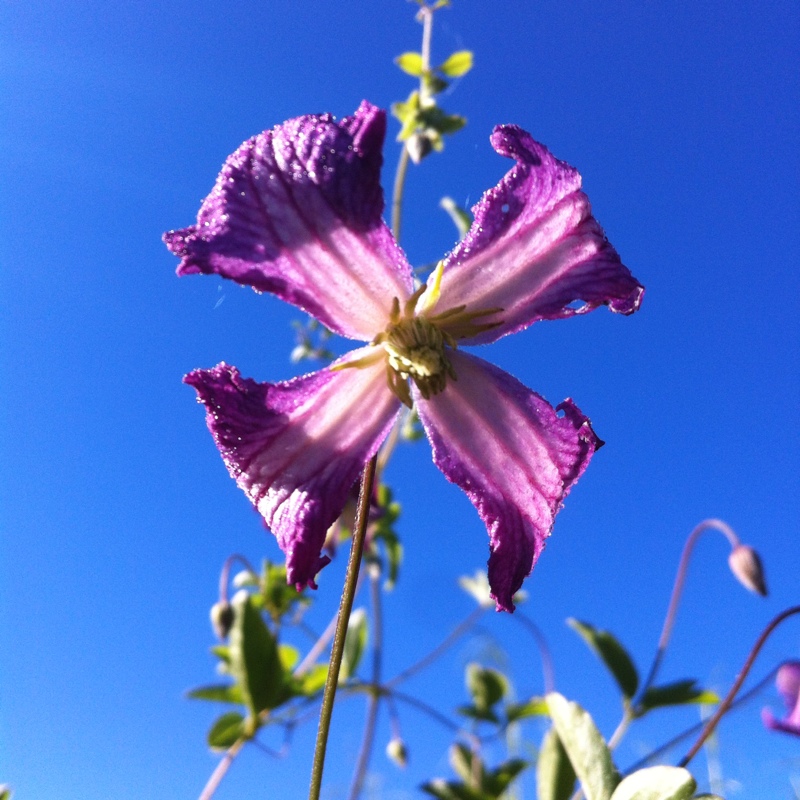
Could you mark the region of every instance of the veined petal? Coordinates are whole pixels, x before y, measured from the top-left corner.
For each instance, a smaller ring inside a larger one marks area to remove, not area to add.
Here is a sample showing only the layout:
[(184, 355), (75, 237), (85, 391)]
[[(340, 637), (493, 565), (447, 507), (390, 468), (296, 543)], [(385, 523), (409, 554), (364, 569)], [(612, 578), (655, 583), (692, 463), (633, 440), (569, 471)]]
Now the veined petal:
[(490, 537), (489, 581), (498, 609), (513, 611), (512, 598), (537, 561), (563, 500), (583, 471), (600, 442), (587, 419), (569, 399), (555, 409), (507, 373), (482, 360), (456, 350), (448, 354), (459, 380), (448, 382), (444, 391), (425, 401), (414, 387), (416, 407), (433, 449), (434, 462), (449, 480), (464, 490), (484, 521)]
[(308, 312), (332, 330), (352, 338), (370, 340), (385, 327), (393, 296), (405, 300), (413, 290), (411, 267), (382, 219), (383, 201), (380, 178), (386, 113), (364, 101), (354, 116), (335, 122), (331, 115), (300, 116), (248, 140), (225, 162), (215, 186), (202, 205), (195, 225), (163, 235), (168, 248), (182, 259), (177, 274), (214, 273), (262, 291), (270, 292)]
[(589, 200), (581, 190), (581, 177), (575, 169), (555, 158), (546, 148), (517, 126), (497, 126), (490, 140), (498, 153), (516, 159), (516, 164), (494, 188), (486, 192), (473, 209), (474, 222), (468, 234), (445, 260), (439, 309), (467, 305), (468, 309), (503, 308), (502, 312), (484, 321), (502, 320), (501, 324), (470, 339), (469, 343), (488, 343), (542, 319), (553, 319), (587, 312), (605, 303), (613, 311), (629, 314), (638, 309), (644, 289), (625, 267), (591, 212)]
[[(232, 477), (261, 513), (287, 557), (287, 580), (300, 588), (314, 585), (314, 575), (328, 562), (319, 555), (328, 529), (342, 511), (351, 489), (365, 463), (375, 454), (397, 415), (401, 403), (387, 388), (384, 364), (367, 368), (327, 369), (282, 383), (261, 383), (241, 377), (237, 369), (223, 363), (210, 370), (195, 370), (183, 379), (195, 388), (206, 407), (208, 426)], [(347, 358), (363, 356), (376, 348), (366, 347), (348, 354)]]

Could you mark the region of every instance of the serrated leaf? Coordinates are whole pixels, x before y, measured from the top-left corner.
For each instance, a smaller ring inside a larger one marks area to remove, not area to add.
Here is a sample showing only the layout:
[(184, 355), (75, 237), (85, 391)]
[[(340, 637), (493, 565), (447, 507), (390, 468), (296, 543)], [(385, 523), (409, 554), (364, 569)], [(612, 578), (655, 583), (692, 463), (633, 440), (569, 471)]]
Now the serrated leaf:
[(461, 77), (471, 70), (473, 63), (473, 52), (466, 50), (453, 52), (439, 68), (440, 71), (451, 78)]
[(210, 747), (214, 749), (227, 749), (245, 735), (245, 720), (243, 716), (236, 712), (229, 712), (219, 717), (214, 723), (208, 733), (207, 740)]
[(466, 669), (466, 686), (473, 700), (475, 708), (482, 712), (488, 711), (508, 693), (509, 686), (508, 681), (504, 675), (496, 670), (489, 668), (485, 668), (476, 663), (470, 663)]
[(362, 607), (352, 612), (348, 624), (339, 676), (339, 683), (342, 683), (354, 675), (366, 649), (368, 637), (368, 626), (366, 610)]
[(719, 703), (719, 698), (715, 693), (705, 690), (698, 686), (696, 681), (692, 679), (687, 679), (655, 687), (651, 687), (646, 691), (639, 704), (638, 712), (640, 716), (653, 709), (659, 707), (689, 704), (714, 704)]
[(539, 752), (537, 763), (537, 800), (569, 800), (573, 793), (576, 775), (568, 756), (559, 737), (554, 728), (550, 728), (546, 734)]
[(423, 70), (423, 64), (421, 54), (417, 52), (405, 52), (396, 58), (395, 62), (400, 69), (406, 73), (414, 77), (421, 77)]
[(284, 676), (275, 640), (266, 625), (259, 611), (255, 608), (248, 595), (242, 593), (234, 598), (235, 615), (234, 624), (230, 634), (230, 670), (240, 688), (244, 702), (254, 717), (264, 710), (274, 708), (278, 703), (283, 693)]
[(686, 769), (668, 766), (656, 766), (639, 770), (624, 778), (613, 793), (611, 800), (690, 800), (696, 787), (696, 782), (692, 776)]
[(510, 703), (506, 705), (505, 710), (506, 717), (509, 722), (514, 722), (519, 720), (536, 716), (549, 716), (549, 709), (545, 698), (535, 697), (528, 701), (523, 703)]
[(566, 621), (584, 640), (595, 653), (600, 658), (611, 673), (626, 698), (630, 699), (634, 697), (638, 687), (639, 680), (636, 668), (630, 656), (618, 640), (608, 631), (599, 629), (585, 622), (571, 618)]
[(197, 699), (218, 702), (237, 704), (243, 704), (243, 700), (240, 688), (235, 684), (218, 684), (199, 687), (188, 692), (186, 696), (190, 699)]
[(607, 746), (589, 714), (576, 703), (568, 701), (560, 693), (549, 693), (546, 698), (555, 729), (579, 779), (587, 800), (609, 800), (619, 780)]

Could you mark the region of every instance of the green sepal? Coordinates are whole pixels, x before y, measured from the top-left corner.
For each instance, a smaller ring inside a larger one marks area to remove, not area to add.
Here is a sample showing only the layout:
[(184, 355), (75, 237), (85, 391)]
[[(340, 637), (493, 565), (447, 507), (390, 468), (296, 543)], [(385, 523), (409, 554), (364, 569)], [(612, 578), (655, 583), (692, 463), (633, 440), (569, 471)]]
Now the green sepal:
[(573, 793), (576, 776), (575, 771), (557, 733), (554, 728), (550, 728), (545, 735), (538, 755), (536, 775), (537, 779), (537, 800), (569, 800)]
[(366, 610), (360, 607), (351, 613), (348, 624), (339, 676), (339, 683), (341, 684), (354, 675), (366, 649), (368, 638), (368, 624)]
[(560, 694), (553, 692), (546, 697), (554, 727), (580, 781), (587, 800), (609, 800), (619, 781), (619, 777), (612, 761), (610, 751), (589, 714), (576, 703), (568, 701)]
[(406, 52), (395, 58), (395, 64), (404, 72), (414, 77), (421, 77), (423, 70), (422, 55), (417, 52)]
[(252, 731), (248, 731), (245, 718), (237, 712), (227, 712), (221, 716), (214, 722), (207, 735), (207, 740), (210, 747), (216, 750), (226, 750), (241, 738), (252, 735)]
[(575, 630), (602, 661), (611, 673), (622, 692), (624, 697), (630, 700), (635, 696), (639, 682), (637, 670), (629, 654), (618, 640), (608, 631), (599, 629), (585, 622), (570, 618), (566, 623)]
[(636, 771), (622, 780), (612, 795), (611, 800), (689, 800), (692, 796), (697, 785), (693, 777), (686, 769), (669, 766), (656, 766)]
[(187, 699), (195, 699), (240, 705), (244, 704), (243, 697), (239, 686), (235, 684), (218, 684), (199, 687), (186, 693)]
[(541, 697), (533, 697), (529, 701), (521, 703), (510, 703), (505, 706), (505, 712), (508, 722), (515, 722), (527, 718), (538, 716), (549, 716), (549, 708), (545, 699)]
[(230, 671), (240, 688), (244, 702), (254, 718), (263, 711), (277, 706), (284, 695), (284, 676), (275, 639), (267, 627), (259, 611), (255, 608), (249, 595), (241, 594), (234, 597), (235, 619), (230, 635)]
[(716, 694), (697, 685), (697, 681), (692, 679), (686, 679), (659, 686), (650, 687), (645, 693), (641, 699), (636, 710), (637, 716), (642, 716), (647, 712), (655, 708), (670, 706), (690, 704), (719, 704), (719, 698)]
[(471, 70), (473, 63), (473, 52), (466, 50), (455, 52), (449, 56), (443, 64), (438, 68), (442, 73), (451, 78), (461, 77)]

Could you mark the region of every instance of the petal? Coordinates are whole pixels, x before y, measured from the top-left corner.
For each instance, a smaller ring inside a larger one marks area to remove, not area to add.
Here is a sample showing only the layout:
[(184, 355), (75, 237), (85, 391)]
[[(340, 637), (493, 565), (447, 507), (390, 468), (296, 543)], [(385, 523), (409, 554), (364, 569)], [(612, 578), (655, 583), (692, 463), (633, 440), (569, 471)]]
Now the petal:
[(606, 303), (613, 311), (629, 314), (638, 309), (644, 289), (625, 267), (592, 214), (587, 196), (581, 190), (581, 177), (575, 169), (560, 161), (517, 126), (497, 126), (490, 140), (499, 154), (515, 158), (516, 164), (495, 187), (487, 192), (473, 209), (474, 223), (464, 239), (446, 259), (439, 308), (445, 309), (467, 304), (470, 310), (500, 308), (501, 324), (470, 339), (470, 343), (488, 343), (542, 319), (552, 319), (584, 313)]
[(336, 123), (330, 115), (298, 117), (248, 140), (225, 162), (215, 186), (201, 206), (196, 225), (164, 235), (168, 248), (182, 259), (177, 274), (214, 273), (262, 291), (270, 292), (308, 312), (334, 331), (349, 337), (368, 340), (384, 329), (393, 298), (407, 299), (413, 284), (411, 269), (382, 218), (383, 198), (380, 182), (381, 152), (386, 126), (385, 112), (364, 102), (353, 116)]
[[(241, 377), (237, 369), (223, 363), (210, 370), (195, 370), (183, 379), (195, 388), (207, 411), (207, 423), (229, 471), (265, 519), (287, 557), (287, 580), (301, 588), (306, 585), (314, 586), (314, 576), (327, 561), (319, 556), (327, 530), (343, 510), (352, 486), (391, 428), (401, 404), (387, 388), (383, 363), (369, 368), (327, 369), (278, 384), (261, 383)], [(348, 355), (359, 357), (376, 348), (363, 348)]]
[(565, 413), (561, 416), (541, 397), (525, 387), (510, 375), (480, 359), (455, 350), (449, 356), (459, 380), (449, 381), (444, 391), (425, 401), (415, 389), (415, 404), (432, 446), (434, 462), (450, 481), (463, 488), (487, 527), (490, 537), (489, 580), (498, 609), (514, 610), (512, 598), (537, 561), (564, 498), (583, 471), (600, 443), (587, 419), (569, 399), (557, 407)]

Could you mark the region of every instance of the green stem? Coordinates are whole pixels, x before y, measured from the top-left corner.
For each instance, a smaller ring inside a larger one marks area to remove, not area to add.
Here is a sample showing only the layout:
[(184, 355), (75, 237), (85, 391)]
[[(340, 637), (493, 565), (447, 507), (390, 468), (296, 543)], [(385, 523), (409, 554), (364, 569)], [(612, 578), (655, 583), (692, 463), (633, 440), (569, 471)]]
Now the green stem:
[(331, 658), (324, 691), (312, 768), (309, 800), (319, 800), (328, 737), (349, 619), (352, 608), (365, 541), (377, 458), (373, 456), (365, 467), (362, 478), (358, 503), (358, 508), (339, 612), (338, 620), (332, 648)]
[(769, 636), (776, 627), (787, 618), (800, 612), (800, 606), (796, 606), (786, 610), (773, 619), (761, 634), (752, 649), (741, 671), (726, 697), (722, 702), (713, 716), (709, 719), (697, 740), (688, 752), (678, 764), (679, 767), (685, 767), (698, 752), (706, 740), (713, 732), (721, 719), (732, 705), (738, 692), (747, 676), (758, 654)]
[(214, 771), (207, 782), (198, 800), (210, 800), (236, 757), (246, 741), (244, 738), (240, 738), (228, 749), (217, 765)]
[(358, 800), (368, 768), (374, 740), (381, 695), (379, 691), (381, 678), (383, 637), (382, 632), (382, 614), (380, 576), (377, 571), (370, 569), (370, 588), (373, 622), (373, 654), (371, 684), (373, 689), (370, 693), (368, 700), (367, 713), (362, 743), (360, 750), (349, 796), (349, 800)]
[(402, 148), (394, 183), (392, 201), (392, 230), (395, 240), (399, 242), (400, 237), (402, 213), (402, 206), (406, 176), (410, 158), (405, 143)]

